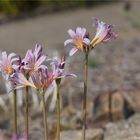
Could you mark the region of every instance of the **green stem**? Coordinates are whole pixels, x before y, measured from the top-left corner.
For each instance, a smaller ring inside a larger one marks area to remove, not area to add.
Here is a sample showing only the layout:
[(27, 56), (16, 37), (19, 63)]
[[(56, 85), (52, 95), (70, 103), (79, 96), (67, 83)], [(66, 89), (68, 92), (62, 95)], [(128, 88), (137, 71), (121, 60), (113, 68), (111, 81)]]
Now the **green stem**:
[(47, 118), (47, 114), (46, 107), (44, 94), (42, 95), (43, 107), (43, 113), (44, 127), (44, 134), (45, 140), (48, 140), (48, 131)]
[(25, 100), (25, 128), (27, 140), (29, 139), (29, 121), (28, 123), (29, 119), (28, 121), (29, 117), (29, 107), (28, 109), (29, 102), (28, 98), (30, 98), (28, 96), (29, 92), (29, 88), (27, 85), (26, 89)]
[(17, 95), (16, 90), (14, 90), (13, 97), (13, 114), (14, 120), (13, 118), (14, 124), (14, 132), (17, 137)]
[(57, 140), (60, 140), (60, 85), (61, 84), (57, 83)]
[(113, 121), (112, 114), (112, 93), (109, 93), (109, 105), (108, 103), (109, 107), (109, 121), (113, 122), (111, 121)]
[(82, 140), (85, 140), (86, 136), (86, 131), (85, 133), (86, 127), (86, 111), (87, 97), (87, 86), (88, 72), (88, 53), (85, 53), (85, 57), (84, 68), (84, 88), (83, 103), (83, 120), (82, 135)]

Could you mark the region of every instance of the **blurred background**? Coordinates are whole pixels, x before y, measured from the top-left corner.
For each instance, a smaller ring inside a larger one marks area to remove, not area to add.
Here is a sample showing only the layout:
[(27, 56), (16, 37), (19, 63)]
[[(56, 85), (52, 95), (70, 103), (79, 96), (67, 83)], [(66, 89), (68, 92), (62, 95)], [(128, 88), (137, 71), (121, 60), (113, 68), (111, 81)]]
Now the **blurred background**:
[[(118, 37), (116, 39), (97, 47), (91, 52), (89, 60), (89, 70), (88, 93), (88, 128), (105, 128), (107, 132), (105, 132), (105, 139), (112, 140), (112, 134), (115, 134), (121, 137), (120, 130), (129, 136), (134, 135), (125, 131), (125, 123), (132, 130), (139, 136), (140, 136), (140, 132), (135, 132), (140, 129), (137, 122), (140, 118), (140, 115), (136, 116), (140, 111), (140, 30), (140, 0), (58, 0), (0, 0), (0, 51), (15, 52), (23, 57), (28, 49), (34, 48), (35, 44), (38, 43), (42, 45), (49, 56), (50, 57), (58, 55), (66, 55), (68, 63), (66, 66), (66, 70), (76, 74), (78, 76), (75, 80), (73, 77), (62, 82), (62, 117), (61, 124), (62, 130), (66, 130), (81, 129), (82, 124), (81, 115), (83, 87), (83, 53), (78, 53), (71, 58), (68, 57), (68, 52), (70, 48), (63, 45), (64, 41), (69, 38), (67, 31), (69, 29), (75, 29), (77, 26), (86, 27), (91, 36), (91, 40), (94, 36), (96, 31), (92, 26), (93, 18), (97, 18), (101, 20), (114, 25), (114, 30), (118, 33)], [(10, 135), (12, 128), (12, 121), (10, 113), (12, 102), (11, 95), (6, 93), (6, 87), (3, 79), (0, 82), (0, 92), (1, 96), (0, 103), (0, 130), (7, 135)], [(30, 111), (31, 109), (30, 120), (31, 138), (35, 137), (42, 138), (42, 115), (40, 110), (38, 97), (34, 97), (34, 93), (31, 97), (31, 102)], [(22, 115), (24, 111), (24, 102), (20, 101), (19, 106), (19, 114), (20, 118), (18, 121), (19, 128), (21, 133), (24, 132), (24, 116)], [(54, 138), (56, 115), (55, 117), (55, 111), (50, 113), (49, 121), (50, 127), (50, 138)], [(119, 122), (113, 126), (108, 126), (108, 122), (115, 122)], [(124, 123), (118, 123), (123, 119)], [(19, 96), (20, 100), (25, 97)], [(21, 91), (19, 91), (19, 95), (21, 95)], [(126, 120), (130, 118), (130, 122)], [(35, 120), (37, 124), (33, 124)]]

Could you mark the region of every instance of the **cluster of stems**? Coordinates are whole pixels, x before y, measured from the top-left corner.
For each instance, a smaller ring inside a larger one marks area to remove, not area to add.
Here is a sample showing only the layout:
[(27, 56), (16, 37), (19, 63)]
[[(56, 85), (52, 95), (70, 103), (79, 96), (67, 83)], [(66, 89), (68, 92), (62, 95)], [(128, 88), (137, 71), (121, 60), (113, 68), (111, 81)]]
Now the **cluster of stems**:
[[(87, 96), (87, 88), (88, 72), (88, 53), (85, 53), (84, 71), (84, 86), (83, 103), (83, 119), (82, 136), (82, 140), (85, 140), (86, 136), (86, 112)], [(60, 120), (61, 122), (60, 109), (60, 80), (56, 80), (57, 94), (57, 103), (56, 107), (57, 111), (57, 124), (56, 139), (59, 140), (60, 140), (60, 132), (61, 128)], [(29, 139), (29, 88), (27, 85), (26, 89), (25, 98), (25, 126), (26, 136), (27, 140)], [(40, 94), (42, 95), (43, 109), (43, 115), (44, 131), (44, 136), (45, 140), (48, 140), (48, 129), (47, 116), (48, 118), (46, 107), (45, 98), (44, 94)], [(14, 132), (16, 135), (16, 136), (18, 135), (17, 130), (17, 95), (16, 90), (14, 90), (13, 97), (14, 102), (13, 106), (14, 114)]]
[[(47, 90), (49, 86), (53, 86), (53, 82), (57, 83), (56, 84), (57, 92), (56, 108), (57, 116), (57, 121), (56, 140), (60, 140), (61, 122), (61, 117), (60, 112), (61, 114), (60, 105), (60, 86), (61, 80), (63, 77), (70, 76), (74, 76), (74, 74), (64, 74), (65, 57), (61, 58), (60, 63), (59, 61), (55, 59), (51, 59), (51, 61), (50, 65), (53, 64), (55, 68), (51, 71), (49, 71), (48, 65), (46, 65), (45, 61), (50, 59), (47, 59), (47, 55), (42, 54), (42, 48), (41, 46), (37, 44), (34, 51), (32, 50), (28, 50), (26, 54), (24, 59), (17, 58), (16, 54), (11, 52), (8, 56), (6, 52), (2, 52), (0, 62), (0, 72), (6, 73), (10, 78), (13, 85), (14, 92), (13, 95), (13, 113), (14, 133), (17, 137), (18, 136), (17, 127), (17, 96), (16, 90), (17, 88), (26, 87), (25, 102), (25, 128), (26, 136), (27, 140), (29, 139), (29, 87), (33, 87), (34, 88), (38, 91), (41, 89), (42, 100), (43, 104), (43, 111), (44, 133), (44, 140), (48, 140), (48, 133), (49, 135), (48, 129), (47, 118), (48, 118), (47, 114), (48, 112), (46, 109), (45, 93)], [(71, 56), (78, 51), (83, 51), (85, 55), (84, 64), (84, 83), (83, 102), (82, 115), (83, 119), (82, 134), (82, 140), (86, 140), (86, 128), (87, 112), (86, 108), (87, 100), (88, 75), (88, 59), (90, 51), (94, 49), (98, 44), (108, 41), (113, 38), (116, 38), (117, 34), (116, 33), (111, 30), (113, 30), (113, 26), (97, 19), (95, 19), (94, 23), (94, 27), (96, 27), (96, 33), (94, 37), (90, 41), (90, 36), (89, 32), (87, 32), (86, 28), (77, 27), (75, 30), (69, 29), (68, 32), (71, 38), (66, 40), (64, 43), (64, 47), (65, 46), (69, 44), (72, 44), (73, 48), (70, 50), (69, 55)], [(110, 101), (109, 107), (111, 111), (111, 95), (109, 99)], [(31, 81), (28, 79), (32, 79)], [(14, 66), (17, 65), (16, 67)]]

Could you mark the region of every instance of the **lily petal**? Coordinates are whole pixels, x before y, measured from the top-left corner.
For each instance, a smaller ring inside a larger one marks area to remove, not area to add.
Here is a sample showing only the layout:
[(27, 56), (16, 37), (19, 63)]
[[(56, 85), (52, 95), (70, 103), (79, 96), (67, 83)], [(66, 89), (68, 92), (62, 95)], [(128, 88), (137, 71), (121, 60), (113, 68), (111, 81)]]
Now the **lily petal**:
[(76, 48), (72, 48), (69, 53), (69, 56), (71, 56), (77, 52), (79, 50)]
[(88, 38), (84, 38), (84, 41), (83, 42), (87, 45), (89, 45), (90, 44), (90, 40)]
[(64, 42), (64, 46), (69, 45), (67, 44), (73, 43), (73, 39), (69, 39)]
[(8, 59), (13, 59), (11, 58), (17, 55), (15, 53), (11, 53), (8, 55)]
[(70, 30), (69, 28), (68, 33), (71, 37), (72, 38), (74, 38), (76, 34), (75, 33), (71, 28)]

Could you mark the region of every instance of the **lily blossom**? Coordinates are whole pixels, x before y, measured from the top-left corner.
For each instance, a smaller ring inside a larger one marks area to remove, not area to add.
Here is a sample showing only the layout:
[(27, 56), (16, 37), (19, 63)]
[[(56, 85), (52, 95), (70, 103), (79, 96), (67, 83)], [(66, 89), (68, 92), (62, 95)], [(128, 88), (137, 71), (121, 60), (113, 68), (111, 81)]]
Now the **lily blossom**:
[(69, 36), (70, 34), (71, 39), (69, 39), (64, 42), (64, 46), (66, 46), (68, 44), (72, 44), (73, 48), (71, 50), (69, 54), (71, 56), (79, 50), (85, 51), (87, 50), (90, 43), (89, 36), (89, 35), (86, 30), (85, 28), (77, 27), (76, 30), (69, 29), (68, 32)]
[(4, 51), (5, 52), (1, 52), (0, 55), (0, 72), (2, 72), (6, 77), (6, 79), (11, 75), (15, 72), (14, 71), (18, 69), (19, 68), (19, 64), (20, 58), (14, 53), (10, 53), (9, 55)]
[(47, 67), (46, 69), (41, 69), (41, 68), (38, 70), (39, 71), (31, 75), (31, 78), (37, 90), (41, 93), (45, 93), (47, 89), (47, 88), (51, 86), (53, 81), (54, 81), (54, 76), (52, 72), (48, 71)]
[(52, 60), (51, 64), (53, 67), (53, 73), (55, 77), (55, 79), (59, 78), (63, 73), (64, 72), (64, 68), (66, 61), (65, 62), (65, 57), (62, 57), (60, 60), (56, 57), (55, 56)]
[(111, 24), (108, 24), (104, 22), (97, 19), (95, 19), (93, 25), (94, 27), (95, 25), (97, 32), (96, 30), (96, 35), (95, 36), (91, 42), (92, 49), (93, 48), (98, 44), (102, 42), (105, 42), (111, 39), (116, 38), (117, 34), (116, 33), (112, 31), (113, 27)]
[(24, 69), (27, 70), (32, 73), (38, 71), (38, 69), (42, 68), (46, 68), (45, 64), (44, 66), (43, 63), (46, 59), (47, 57), (47, 56), (42, 54), (42, 50), (43, 50), (41, 46), (37, 44), (35, 47), (35, 50), (34, 51), (30, 50), (28, 50), (26, 54), (24, 59), (22, 60), (23, 66)]
[(75, 74), (65, 73), (64, 72), (64, 67), (66, 63), (66, 60), (64, 56), (60, 59), (60, 60), (56, 57), (52, 59), (52, 61), (51, 65), (55, 66), (53, 68), (53, 73), (55, 80), (63, 78), (68, 76), (72, 76), (76, 77), (76, 75)]
[(52, 86), (53, 81), (56, 81), (57, 79), (61, 80), (61, 78), (63, 78), (67, 76), (72, 76), (76, 77), (76, 75), (67, 73), (65, 75), (64, 71), (64, 67), (66, 62), (65, 59), (65, 57), (62, 57), (59, 61), (58, 58), (55, 58), (51, 59), (51, 61), (50, 66), (51, 64), (53, 68), (52, 70), (48, 70), (48, 68), (43, 69), (41, 68), (38, 70), (39, 71), (33, 74), (31, 74), (31, 77), (33, 82), (36, 87), (36, 89), (40, 90), (44, 93), (47, 89), (48, 87)]
[(26, 79), (26, 77), (22, 74), (24, 73), (18, 72), (20, 73), (15, 73), (10, 77), (10, 81), (12, 85), (12, 86), (13, 89), (17, 89), (28, 86), (35, 88), (37, 87), (32, 83)]
[[(75, 74), (67, 73), (64, 72), (64, 67), (66, 63), (66, 60), (64, 56), (60, 59), (59, 59), (56, 57), (52, 59), (51, 58), (51, 62), (50, 65), (52, 66), (52, 70), (50, 73), (47, 68), (45, 73), (47, 73), (44, 76), (46, 75), (48, 78), (44, 78), (41, 80), (43, 85), (45, 85), (41, 87), (46, 87), (43, 90), (44, 93), (46, 90), (46, 100), (49, 97), (52, 92), (53, 92), (52, 96), (52, 100), (50, 106), (50, 110), (53, 110), (56, 104), (57, 97), (57, 93), (56, 88), (57, 88), (56, 84), (60, 84), (62, 78), (64, 78), (68, 76), (72, 76), (76, 77), (76, 75)], [(47, 79), (44, 81), (43, 83), (43, 79)], [(47, 90), (49, 89), (52, 91)], [(43, 77), (42, 75), (41, 77)]]

